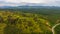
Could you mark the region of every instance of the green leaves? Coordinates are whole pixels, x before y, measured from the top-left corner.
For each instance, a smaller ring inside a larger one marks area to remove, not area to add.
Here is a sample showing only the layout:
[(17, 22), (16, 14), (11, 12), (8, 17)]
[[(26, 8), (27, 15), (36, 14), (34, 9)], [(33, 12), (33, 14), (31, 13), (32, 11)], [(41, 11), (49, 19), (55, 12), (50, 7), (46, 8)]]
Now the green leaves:
[[(50, 32), (51, 30), (50, 25), (48, 20), (42, 18), (42, 16), (37, 15), (39, 14), (26, 13), (15, 12), (11, 12), (7, 11), (9, 12), (0, 12), (1, 17), (1, 21), (4, 23), (6, 24), (6, 25), (3, 30), (4, 32), (2, 33), (7, 34), (45, 34), (46, 31), (48, 31), (46, 34)], [(2, 23), (2, 28), (4, 26)], [(2, 19), (3, 19), (3, 20), (2, 21)], [(3, 21), (4, 21), (5, 22), (3, 22)]]

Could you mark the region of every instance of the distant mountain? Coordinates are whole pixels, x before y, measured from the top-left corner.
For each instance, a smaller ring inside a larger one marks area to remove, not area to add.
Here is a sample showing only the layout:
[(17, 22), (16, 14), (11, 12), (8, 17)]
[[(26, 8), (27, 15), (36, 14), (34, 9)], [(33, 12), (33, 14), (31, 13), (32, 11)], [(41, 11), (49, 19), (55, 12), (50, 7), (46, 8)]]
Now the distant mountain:
[[(10, 9), (15, 8), (19, 8), (17, 9), (24, 8), (49, 8), (47, 9), (52, 8), (60, 8), (60, 7), (52, 6), (47, 6), (47, 4), (43, 3), (29, 3), (24, 2), (20, 3), (5, 3), (10, 5), (11, 6), (4, 5), (6, 6), (0, 6), (0, 8), (4, 9), (8, 8), (12, 8)], [(19, 5), (17, 6), (12, 6), (13, 4), (15, 5)]]
[[(46, 8), (46, 9), (60, 9), (60, 7), (56, 7), (56, 6), (42, 6), (38, 4), (36, 5), (36, 4), (30, 4), (29, 3), (25, 5), (21, 5), (21, 6), (0, 6), (0, 9), (21, 9), (21, 8), (27, 8), (30, 9), (30, 8), (34, 8), (35, 10), (36, 8), (40, 8), (41, 9), (41, 8)], [(28, 5), (29, 4), (29, 5)]]
[(12, 6), (0, 6), (0, 8), (4, 9), (7, 8), (15, 8)]

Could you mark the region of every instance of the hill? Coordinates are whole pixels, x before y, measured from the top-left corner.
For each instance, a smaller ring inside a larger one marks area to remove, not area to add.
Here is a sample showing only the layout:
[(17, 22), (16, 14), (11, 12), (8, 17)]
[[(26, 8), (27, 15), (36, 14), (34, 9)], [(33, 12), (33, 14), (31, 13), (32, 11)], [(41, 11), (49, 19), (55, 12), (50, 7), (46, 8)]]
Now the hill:
[[(28, 7), (30, 6), (26, 6), (22, 7), (24, 6), (18, 6), (20, 7), (16, 7), (8, 8), (0, 9), (0, 28), (1, 26), (0, 30), (1, 28), (0, 33), (3, 34), (53, 34), (52, 27), (53, 29), (53, 25), (54, 27), (55, 25), (60, 23), (60, 7), (52, 7), (44, 6), (46, 7), (40, 6), (35, 7), (37, 6), (32, 6)], [(59, 28), (59, 27), (56, 26), (57, 27), (53, 30), (57, 33), (60, 33), (58, 32)]]
[(50, 29), (52, 29), (50, 23), (49, 22), (43, 15), (30, 13), (17, 12), (8, 12), (10, 11), (6, 12), (1, 11), (0, 14), (0, 25), (1, 23), (0, 28), (1, 29), (0, 32), (2, 34), (52, 34), (52, 30)]

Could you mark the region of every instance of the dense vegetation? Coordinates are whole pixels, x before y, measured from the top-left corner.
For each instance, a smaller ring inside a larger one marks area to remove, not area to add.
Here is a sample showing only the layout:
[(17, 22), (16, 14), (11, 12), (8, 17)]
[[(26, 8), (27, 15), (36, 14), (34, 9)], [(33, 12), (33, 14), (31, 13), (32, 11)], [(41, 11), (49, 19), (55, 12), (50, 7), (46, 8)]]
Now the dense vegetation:
[[(20, 10), (17, 10), (17, 9), (15, 10), (15, 9), (13, 10), (13, 9), (8, 9), (6, 10), (6, 9), (3, 10), (3, 9), (0, 9), (0, 34), (53, 34), (53, 32), (52, 32), (52, 28), (56, 24), (60, 22), (60, 14), (59, 14), (59, 9), (57, 13), (56, 12), (57, 10), (55, 11), (55, 10), (48, 10), (48, 9), (36, 9), (36, 10), (34, 9), (27, 10), (27, 9), (25, 10), (25, 9), (20, 9)], [(58, 27), (56, 28), (56, 31), (57, 31)], [(52, 12), (52, 11), (54, 11)], [(45, 12), (44, 11), (45, 11)], [(54, 12), (55, 11), (55, 12)], [(60, 31), (59, 32), (60, 32)]]
[(16, 12), (8, 12), (10, 11), (5, 12), (1, 11), (0, 14), (0, 34), (52, 34), (51, 29), (51, 27), (48, 20), (46, 19), (44, 19), (43, 15), (36, 14), (28, 13)]

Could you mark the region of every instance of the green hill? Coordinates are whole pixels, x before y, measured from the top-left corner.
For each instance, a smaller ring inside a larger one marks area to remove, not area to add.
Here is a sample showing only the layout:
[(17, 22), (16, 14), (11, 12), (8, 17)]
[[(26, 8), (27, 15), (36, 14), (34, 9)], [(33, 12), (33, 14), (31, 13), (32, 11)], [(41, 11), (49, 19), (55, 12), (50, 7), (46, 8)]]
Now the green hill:
[(52, 25), (51, 27), (49, 20), (45, 17), (47, 16), (44, 17), (43, 15), (30, 13), (17, 12), (13, 12), (7, 11), (8, 12), (0, 11), (0, 34), (52, 34), (52, 29), (51, 31), (52, 27)]

